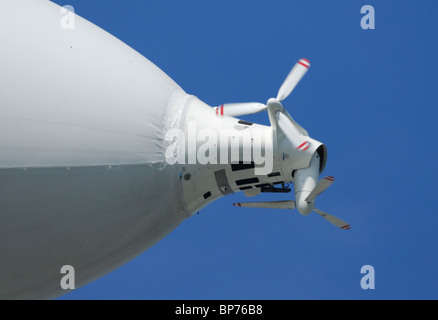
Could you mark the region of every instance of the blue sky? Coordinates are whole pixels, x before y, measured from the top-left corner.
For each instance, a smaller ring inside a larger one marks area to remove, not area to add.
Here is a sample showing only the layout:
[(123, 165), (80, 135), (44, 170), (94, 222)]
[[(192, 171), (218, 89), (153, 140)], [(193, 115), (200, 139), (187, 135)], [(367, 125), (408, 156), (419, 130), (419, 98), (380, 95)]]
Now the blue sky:
[[(231, 203), (248, 200), (240, 193), (220, 199), (183, 223), (166, 238), (134, 260), (106, 276), (67, 295), (61, 299), (438, 299), (438, 251), (436, 195), (437, 167), (437, 89), (438, 23), (436, 17), (437, 1), (362, 1), (354, 0), (322, 1), (164, 1), (56, 0), (59, 5), (72, 5), (77, 13), (114, 35), (138, 51), (162, 69), (186, 91), (213, 106), (226, 102), (264, 101), (274, 96), (289, 70), (299, 58), (308, 58), (312, 64), (311, 69), (284, 105), (298, 123), (308, 130), (311, 136), (327, 145), (329, 156), (324, 175), (336, 176), (336, 183), (318, 198), (318, 207), (349, 222), (353, 228), (348, 231), (338, 230), (315, 214), (303, 218), (296, 211), (236, 208)], [(362, 30), (360, 8), (367, 4), (375, 6), (376, 30)], [(376, 273), (376, 290), (361, 290), (362, 265), (373, 265)], [(268, 124), (267, 113), (244, 117), (250, 121)], [(261, 195), (258, 200), (283, 200), (294, 195)]]

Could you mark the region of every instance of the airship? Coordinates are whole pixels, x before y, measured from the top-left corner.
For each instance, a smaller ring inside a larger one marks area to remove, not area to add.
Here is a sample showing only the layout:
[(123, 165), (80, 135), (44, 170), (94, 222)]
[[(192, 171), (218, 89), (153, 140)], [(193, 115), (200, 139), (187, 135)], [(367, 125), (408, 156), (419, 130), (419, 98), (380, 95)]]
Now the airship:
[[(201, 209), (219, 198), (240, 192), (251, 198), (263, 193), (290, 193), (288, 185), (293, 183), (295, 198), (281, 201), (234, 203), (236, 207), (297, 209), (303, 216), (315, 212), (341, 229), (350, 229), (349, 224), (314, 207), (316, 198), (333, 183), (334, 177), (319, 178), (326, 165), (327, 147), (313, 138), (291, 116), (282, 104), (310, 68), (308, 59), (300, 59), (287, 76), (275, 97), (264, 103), (227, 103), (213, 107), (186, 92), (151, 61), (99, 27), (76, 15), (74, 30), (65, 30), (60, 21), (63, 8), (47, 0), (0, 0), (0, 299), (52, 299), (69, 292), (62, 285), (63, 267), (72, 266), (75, 273), (75, 288), (80, 287), (114, 270), (144, 252)], [(248, 122), (239, 118), (257, 112), (267, 112), (270, 126)]]

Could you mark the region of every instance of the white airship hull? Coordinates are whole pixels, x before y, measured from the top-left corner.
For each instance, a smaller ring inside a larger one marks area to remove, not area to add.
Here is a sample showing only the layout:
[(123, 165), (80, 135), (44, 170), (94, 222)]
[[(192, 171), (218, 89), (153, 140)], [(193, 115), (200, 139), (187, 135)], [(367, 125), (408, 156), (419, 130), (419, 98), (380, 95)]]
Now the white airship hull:
[(168, 143), (164, 140), (167, 129), (178, 128), (187, 95), (176, 83), (147, 59), (106, 32), (76, 15), (74, 30), (64, 30), (60, 24), (63, 15), (59, 6), (44, 0), (0, 0), (0, 295), (0, 299), (53, 298), (67, 292), (60, 287), (61, 267), (68, 264), (75, 267), (76, 288), (113, 270), (144, 251), (170, 232), (189, 215), (184, 208), (178, 167), (166, 165), (165, 152)]
[[(60, 270), (63, 265), (70, 265), (75, 268), (76, 284), (77, 288), (117, 268), (141, 253), (160, 240), (176, 227), (187, 216), (184, 212), (180, 193), (175, 182), (176, 172), (171, 168), (162, 170), (156, 165), (123, 165), (110, 168), (106, 166), (59, 168), (0, 169), (0, 176), (0, 240), (0, 280), (0, 298), (15, 299), (41, 299), (52, 298), (68, 292), (61, 288), (60, 283), (62, 276)], [(156, 181), (160, 183), (161, 187), (156, 187)]]

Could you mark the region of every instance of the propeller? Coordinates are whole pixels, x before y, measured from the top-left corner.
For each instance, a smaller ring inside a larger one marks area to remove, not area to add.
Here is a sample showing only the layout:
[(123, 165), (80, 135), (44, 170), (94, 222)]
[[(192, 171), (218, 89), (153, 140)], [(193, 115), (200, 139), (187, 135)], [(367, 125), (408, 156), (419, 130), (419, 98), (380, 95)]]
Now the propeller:
[[(235, 203), (232, 205), (239, 207), (262, 208), (284, 209), (288, 209), (292, 210), (296, 208), (296, 202), (292, 200), (288, 200), (284, 201), (258, 202)], [(334, 178), (330, 176), (323, 178), (310, 193), (305, 200), (305, 201), (309, 203), (314, 200), (317, 196), (327, 189), (334, 182)], [(334, 216), (320, 210), (316, 208), (312, 208), (316, 213), (331, 223), (335, 226), (346, 231), (352, 227), (348, 223)]]
[[(288, 117), (282, 112), (278, 111), (276, 114), (276, 117), (277, 123), (280, 128), (283, 132), (287, 138), (295, 148), (299, 148), (304, 142), (303, 135), (295, 124), (295, 123), (291, 122), (291, 119)], [(303, 149), (307, 146), (302, 145)]]
[(331, 223), (339, 228), (346, 230), (350, 229), (351, 227), (348, 223), (334, 216), (324, 212), (320, 210), (315, 208), (314, 211), (321, 216)]
[[(310, 62), (306, 59), (300, 59), (294, 66), (291, 70), (279, 89), (276, 100), (281, 101), (285, 100), (291, 93), (305, 74), (306, 74), (310, 66)], [(231, 103), (223, 104), (218, 107), (214, 107), (215, 111), (218, 116), (223, 116), (225, 115), (237, 117), (238, 116), (247, 115), (257, 113), (263, 111), (267, 109), (267, 105), (261, 103), (255, 102), (248, 103)]]
[(232, 103), (224, 104), (218, 107), (214, 107), (215, 111), (216, 111), (216, 115), (221, 116), (226, 115), (236, 117), (244, 115), (257, 113), (266, 110), (266, 105), (261, 103), (254, 102), (250, 102), (248, 103)]
[(321, 180), (319, 182), (309, 195), (307, 196), (305, 200), (306, 202), (310, 202), (312, 201), (319, 195), (329, 187), (330, 187), (333, 182), (334, 182), (335, 178), (331, 176), (327, 176), (329, 177), (325, 177)]
[(307, 72), (310, 66), (310, 62), (306, 59), (300, 59), (291, 70), (281, 86), (278, 92), (277, 96), (277, 100), (282, 101), (287, 98), (294, 89), (299, 82)]
[(295, 209), (295, 201), (291, 200), (284, 200), (286, 201), (281, 201), (261, 202), (255, 202), (235, 203), (232, 205), (240, 207), (261, 208), (265, 208), (286, 209)]
[[(312, 210), (337, 227), (345, 230), (350, 229), (350, 225), (342, 220), (336, 217), (315, 208), (314, 205), (315, 199), (330, 186), (334, 183), (334, 178), (330, 176), (324, 178), (316, 184), (320, 171), (320, 162), (321, 160), (314, 144), (315, 140), (309, 138), (307, 131), (297, 124), (290, 115), (284, 108), (281, 102), (289, 96), (303, 77), (307, 72), (310, 66), (310, 62), (306, 59), (300, 59), (291, 70), (279, 89), (276, 98), (269, 99), (266, 105), (259, 103), (237, 103), (225, 104), (215, 108), (218, 116), (228, 115), (233, 116), (238, 116), (256, 113), (264, 110), (268, 111), (270, 120), (273, 127), (278, 127), (284, 134), (288, 141), (292, 144), (293, 148), (303, 152), (306, 158), (308, 153), (313, 154), (309, 166), (307, 161), (301, 168), (294, 171), (295, 200), (263, 202), (257, 202), (235, 203), (234, 205), (240, 207), (287, 209), (297, 209), (303, 215), (308, 215)], [(250, 190), (245, 196), (253, 196), (257, 194)], [(295, 161), (299, 160), (300, 155), (294, 154)]]

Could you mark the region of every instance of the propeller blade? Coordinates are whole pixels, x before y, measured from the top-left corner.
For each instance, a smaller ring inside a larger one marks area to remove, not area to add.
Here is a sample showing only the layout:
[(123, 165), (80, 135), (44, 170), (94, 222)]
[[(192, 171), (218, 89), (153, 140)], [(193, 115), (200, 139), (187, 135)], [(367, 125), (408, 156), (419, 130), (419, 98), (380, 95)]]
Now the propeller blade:
[(287, 201), (282, 201), (262, 202), (255, 202), (237, 203), (233, 203), (234, 206), (242, 207), (261, 208), (265, 208), (286, 209), (294, 209), (295, 207), (295, 201), (291, 200), (285, 200)]
[(287, 98), (308, 70), (310, 66), (310, 62), (306, 59), (300, 59), (295, 65), (290, 72), (284, 81), (279, 90), (277, 96), (277, 100), (281, 101)]
[(314, 211), (321, 216), (334, 225), (339, 228), (346, 230), (350, 229), (351, 227), (348, 223), (336, 217), (324, 212), (320, 210), (315, 208)]
[(305, 200), (306, 202), (310, 202), (315, 199), (315, 198), (329, 187), (331, 186), (331, 185), (335, 180), (335, 178), (331, 176), (327, 176), (320, 180), (316, 186), (312, 191), (307, 197)]
[(265, 105), (261, 103), (253, 102), (249, 102), (251, 103), (230, 103), (224, 104), (218, 107), (214, 107), (215, 111), (216, 111), (216, 115), (221, 116), (227, 115), (236, 117), (239, 116), (257, 113), (266, 110), (266, 105)]
[(307, 149), (305, 145), (306, 141), (300, 131), (295, 125), (285, 114), (281, 112), (277, 112), (276, 116), (277, 120), (277, 123), (280, 128), (294, 147), (297, 148), (302, 147)]

